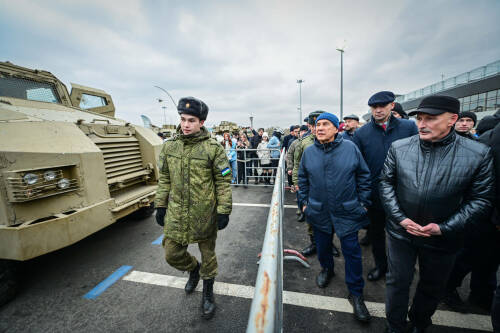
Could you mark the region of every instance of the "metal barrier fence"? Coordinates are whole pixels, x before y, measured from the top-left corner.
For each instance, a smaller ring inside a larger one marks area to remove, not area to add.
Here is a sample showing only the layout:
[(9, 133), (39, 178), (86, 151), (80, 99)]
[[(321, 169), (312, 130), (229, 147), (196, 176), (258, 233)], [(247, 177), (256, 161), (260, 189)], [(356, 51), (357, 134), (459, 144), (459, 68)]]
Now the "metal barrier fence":
[(247, 326), (247, 333), (262, 332), (282, 332), (283, 314), (283, 305), (282, 301), (283, 285), (283, 254), (282, 231), (284, 208), (284, 188), (285, 172), (284, 161), (285, 151), (283, 151), (280, 156), (276, 174), (274, 187), (261, 256), (260, 264), (257, 277), (254, 294)]
[(236, 161), (230, 164), (233, 174), (233, 178), (235, 181), (231, 185), (242, 186), (270, 186), (274, 185), (278, 168), (279, 158), (265, 157), (259, 157), (259, 155), (271, 154), (271, 152), (276, 151), (280, 152), (280, 149), (237, 149), (225, 149), (227, 153), (233, 150), (237, 153), (237, 157)]

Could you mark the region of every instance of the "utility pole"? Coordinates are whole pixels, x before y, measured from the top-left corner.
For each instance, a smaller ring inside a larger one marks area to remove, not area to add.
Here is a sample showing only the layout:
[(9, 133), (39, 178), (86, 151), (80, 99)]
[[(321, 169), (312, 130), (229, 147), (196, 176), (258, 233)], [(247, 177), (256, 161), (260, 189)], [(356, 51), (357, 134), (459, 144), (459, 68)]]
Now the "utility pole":
[(340, 118), (341, 122), (343, 119), (343, 55), (345, 46), (342, 46), (342, 47), (335, 49), (340, 52), (341, 56), (341, 76), (340, 95)]
[(299, 85), (299, 124), (302, 124), (302, 108), (301, 91), (301, 84), (306, 81), (299, 79), (298, 78), (297, 82)]
[(164, 117), (164, 125), (167, 125), (166, 116), (166, 112), (167, 106), (162, 106)]
[(336, 49), (336, 50), (340, 52), (341, 56), (341, 77), (340, 96), (340, 119), (342, 122), (343, 118), (343, 56), (346, 46), (346, 40), (343, 40)]

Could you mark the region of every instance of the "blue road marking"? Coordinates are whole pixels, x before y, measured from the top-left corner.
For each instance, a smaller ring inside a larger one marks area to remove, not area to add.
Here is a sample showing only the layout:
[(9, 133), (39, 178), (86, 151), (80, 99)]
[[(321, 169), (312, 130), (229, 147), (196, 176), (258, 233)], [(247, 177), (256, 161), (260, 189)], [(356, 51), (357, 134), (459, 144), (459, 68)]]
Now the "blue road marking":
[(100, 295), (102, 293), (109, 287), (117, 281), (123, 276), (130, 270), (134, 267), (128, 266), (124, 265), (126, 266), (122, 266), (117, 270), (100, 283), (94, 288), (85, 295), (83, 297), (87, 299), (94, 299)]
[(158, 245), (162, 244), (163, 236), (163, 235), (159, 237), (154, 241), (151, 243), (154, 245)]

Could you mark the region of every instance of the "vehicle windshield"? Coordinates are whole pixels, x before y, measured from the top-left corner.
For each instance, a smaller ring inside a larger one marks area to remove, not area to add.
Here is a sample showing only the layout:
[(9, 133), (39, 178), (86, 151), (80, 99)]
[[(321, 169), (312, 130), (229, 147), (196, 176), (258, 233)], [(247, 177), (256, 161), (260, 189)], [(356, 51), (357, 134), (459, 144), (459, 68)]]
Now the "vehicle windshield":
[(39, 82), (21, 78), (13, 77), (8, 77), (0, 73), (0, 96), (10, 97), (35, 101), (54, 103), (60, 103), (60, 99), (53, 84), (45, 82)]

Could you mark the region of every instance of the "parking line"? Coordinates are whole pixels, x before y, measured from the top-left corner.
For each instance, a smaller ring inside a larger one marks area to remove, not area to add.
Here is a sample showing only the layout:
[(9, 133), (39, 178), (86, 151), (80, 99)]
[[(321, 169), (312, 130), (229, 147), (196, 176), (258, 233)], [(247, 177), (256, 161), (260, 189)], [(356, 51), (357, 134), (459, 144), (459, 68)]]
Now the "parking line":
[[(287, 304), (316, 309), (326, 310), (338, 312), (352, 313), (352, 307), (346, 298), (342, 298), (317, 295), (288, 291), (283, 291), (283, 304)], [(491, 320), (489, 316), (474, 314), (463, 314), (449, 311), (437, 310), (432, 318), (434, 324), (451, 327), (455, 327), (488, 331), (492, 330)], [(127, 281), (183, 289), (186, 282), (187, 278), (138, 271), (132, 271), (122, 279)], [(254, 287), (220, 282), (214, 283), (214, 293), (220, 295), (238, 297), (252, 299), (254, 294)], [(385, 318), (385, 303), (365, 302), (372, 316), (376, 317)], [(200, 284), (195, 290), (199, 291), (203, 290)]]
[[(270, 204), (266, 204), (250, 203), (234, 203), (231, 205), (236, 206), (253, 207), (270, 207)], [(284, 208), (295, 208), (296, 210), (297, 206), (295, 205), (284, 205)]]
[(130, 266), (121, 266), (119, 269), (114, 272), (85, 295), (83, 297), (87, 299), (94, 299), (100, 295), (102, 293), (109, 287), (117, 281), (129, 271), (134, 267)]
[(163, 239), (163, 235), (160, 236), (155, 240), (151, 243), (154, 245), (158, 245), (162, 244)]

